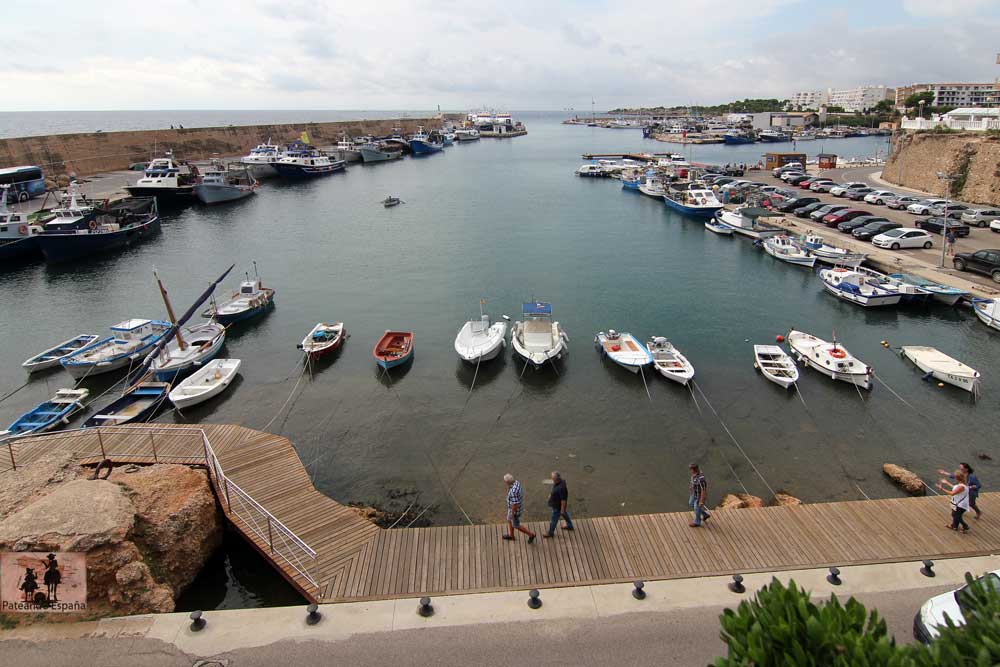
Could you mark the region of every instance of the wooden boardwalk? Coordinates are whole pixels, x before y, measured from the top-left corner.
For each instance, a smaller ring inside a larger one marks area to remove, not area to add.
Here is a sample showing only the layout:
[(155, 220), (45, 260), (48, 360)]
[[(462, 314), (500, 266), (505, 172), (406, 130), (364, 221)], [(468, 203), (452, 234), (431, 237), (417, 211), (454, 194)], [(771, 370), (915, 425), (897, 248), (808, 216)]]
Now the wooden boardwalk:
[[(559, 530), (554, 540), (540, 538), (548, 523), (527, 523), (539, 536), (535, 543), (502, 541), (502, 524), (382, 530), (358, 516), (355, 512), (317, 491), (288, 439), (237, 426), (207, 425), (195, 428), (161, 425), (105, 430), (99, 442), (97, 431), (63, 433), (13, 442), (10, 451), (1, 451), (0, 472), (25, 465), (53, 448), (76, 453), (81, 461), (94, 462), (106, 457), (120, 463), (183, 462), (208, 465), (221, 506), (232, 524), (292, 583), (310, 599), (323, 602), (377, 599), (630, 581), (637, 578), (660, 579), (991, 554), (1000, 552), (1000, 520), (989, 510), (967, 536), (944, 529), (949, 509), (944, 497), (904, 498), (714, 512), (705, 528), (688, 528), (688, 512), (576, 519), (574, 532)], [(996, 494), (984, 494), (980, 501), (989, 508)]]

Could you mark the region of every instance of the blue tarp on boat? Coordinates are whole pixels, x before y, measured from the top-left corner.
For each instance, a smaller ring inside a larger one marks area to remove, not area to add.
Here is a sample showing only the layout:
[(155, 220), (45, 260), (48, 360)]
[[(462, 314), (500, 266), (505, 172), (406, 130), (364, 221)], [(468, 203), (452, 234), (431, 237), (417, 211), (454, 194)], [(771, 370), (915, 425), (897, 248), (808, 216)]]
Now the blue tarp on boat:
[(523, 314), (527, 315), (530, 314), (537, 314), (541, 315), (544, 314), (551, 315), (552, 311), (552, 307), (551, 304), (542, 302), (529, 302), (523, 303), (522, 310)]

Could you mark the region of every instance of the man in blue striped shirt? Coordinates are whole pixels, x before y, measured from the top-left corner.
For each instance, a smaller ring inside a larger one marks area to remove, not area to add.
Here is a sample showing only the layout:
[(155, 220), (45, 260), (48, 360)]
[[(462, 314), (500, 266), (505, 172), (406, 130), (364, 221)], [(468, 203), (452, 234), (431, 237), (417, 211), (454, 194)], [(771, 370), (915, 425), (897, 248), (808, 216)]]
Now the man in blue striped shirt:
[(533, 543), (536, 537), (535, 533), (520, 525), (520, 521), (523, 510), (523, 493), (520, 482), (515, 479), (510, 473), (504, 475), (504, 481), (508, 488), (507, 499), (507, 532), (503, 537), (504, 540), (515, 540), (514, 531), (517, 530), (528, 535), (528, 544)]

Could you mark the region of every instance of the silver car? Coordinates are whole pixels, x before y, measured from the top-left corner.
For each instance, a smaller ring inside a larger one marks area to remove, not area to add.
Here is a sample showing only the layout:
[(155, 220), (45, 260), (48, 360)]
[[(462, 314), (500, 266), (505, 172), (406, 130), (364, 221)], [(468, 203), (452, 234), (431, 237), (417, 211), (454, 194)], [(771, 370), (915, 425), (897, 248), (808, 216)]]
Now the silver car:
[(896, 197), (886, 200), (885, 205), (889, 208), (898, 210), (907, 208), (911, 204), (917, 203), (922, 201), (922, 199), (918, 197), (897, 195)]
[(992, 209), (970, 209), (963, 212), (961, 217), (961, 221), (971, 226), (977, 226), (981, 228), (985, 228), (990, 225), (993, 220), (1000, 220), (1000, 209)]

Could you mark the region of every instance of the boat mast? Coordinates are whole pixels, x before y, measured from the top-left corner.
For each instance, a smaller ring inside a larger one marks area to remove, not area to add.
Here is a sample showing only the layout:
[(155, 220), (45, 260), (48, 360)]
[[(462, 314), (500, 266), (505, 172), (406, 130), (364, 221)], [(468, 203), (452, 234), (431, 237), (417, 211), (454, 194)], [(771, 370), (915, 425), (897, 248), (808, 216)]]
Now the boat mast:
[(154, 268), (154, 275), (157, 281), (159, 289), (165, 305), (170, 322), (175, 327), (177, 340), (179, 349), (183, 351), (187, 346), (182, 337), (180, 328), (176, 325), (176, 320), (167, 291)]

